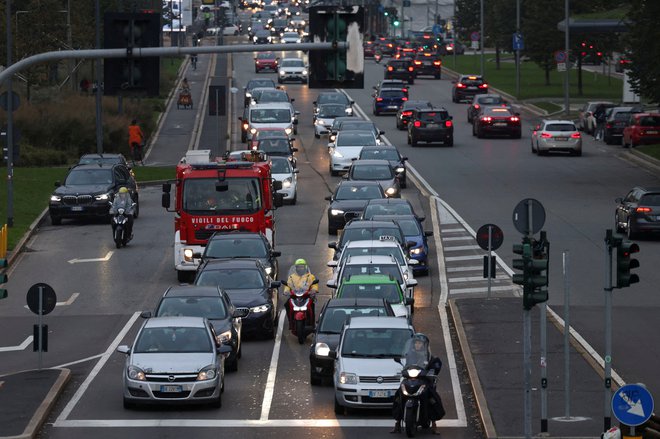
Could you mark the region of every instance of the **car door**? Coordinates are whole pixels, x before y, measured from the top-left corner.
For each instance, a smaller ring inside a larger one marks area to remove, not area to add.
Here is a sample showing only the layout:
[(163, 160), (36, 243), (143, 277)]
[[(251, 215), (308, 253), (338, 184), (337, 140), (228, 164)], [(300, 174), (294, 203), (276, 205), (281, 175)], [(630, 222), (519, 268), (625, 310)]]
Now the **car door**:
[(619, 224), (623, 226), (627, 223), (630, 216), (630, 212), (635, 208), (639, 200), (639, 194), (637, 189), (632, 189), (626, 196), (622, 201), (618, 208), (618, 214)]

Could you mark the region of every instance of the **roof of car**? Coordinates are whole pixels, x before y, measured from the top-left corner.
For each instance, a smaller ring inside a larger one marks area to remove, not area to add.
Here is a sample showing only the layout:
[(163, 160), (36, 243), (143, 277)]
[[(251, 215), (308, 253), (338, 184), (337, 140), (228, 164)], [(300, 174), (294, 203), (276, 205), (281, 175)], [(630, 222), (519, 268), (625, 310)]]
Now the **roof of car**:
[[(215, 232), (208, 240), (232, 239), (236, 238), (247, 239), (264, 239), (264, 235), (259, 232), (254, 232), (239, 230), (234, 231), (229, 231)], [(289, 160), (285, 157), (277, 157), (285, 160)]]
[(410, 204), (410, 203), (407, 199), (399, 198), (387, 198), (383, 199), (377, 199), (369, 200), (369, 204)]
[(228, 269), (244, 268), (249, 269), (260, 269), (264, 266), (256, 259), (246, 258), (235, 259), (237, 258), (218, 258), (216, 259), (210, 259), (199, 269), (204, 270), (218, 270), (227, 268)]
[(148, 319), (145, 323), (144, 327), (147, 328), (174, 327), (205, 327), (205, 318), (201, 317), (183, 316), (169, 316), (167, 317), (153, 317)]
[(82, 170), (89, 169), (111, 169), (117, 166), (121, 166), (125, 167), (125, 165), (121, 163), (96, 162), (94, 163), (80, 164), (74, 165), (71, 170), (77, 169), (76, 170), (84, 169)]
[(221, 290), (216, 286), (181, 285), (176, 285), (168, 288), (162, 297), (217, 297), (221, 295)]
[(392, 247), (401, 247), (397, 241), (386, 239), (388, 240), (356, 240), (347, 242), (344, 248), (346, 249), (351, 248), (359, 248)]
[[(353, 255), (346, 259), (345, 264), (348, 265), (381, 265), (386, 264), (399, 265), (397, 260), (391, 256), (385, 255)], [(353, 279), (356, 276), (352, 276)], [(384, 275), (382, 276), (389, 277)]]
[(337, 185), (337, 187), (344, 185), (355, 186), (381, 186), (379, 185), (381, 184), (376, 181), (364, 180), (341, 180)]
[(573, 121), (569, 120), (544, 120), (543, 122), (547, 124), (564, 124), (569, 123), (575, 125), (575, 124)]
[(282, 109), (284, 108), (289, 109), (293, 109), (293, 105), (289, 102), (283, 102), (285, 101), (281, 102), (274, 102), (258, 103), (250, 107), (251, 110), (256, 109)]
[[(392, 221), (386, 221), (364, 220), (350, 220), (346, 225), (344, 229), (349, 228), (377, 227), (381, 227), (390, 226), (398, 228), (398, 226)], [(360, 184), (364, 184), (368, 181), (359, 182)], [(379, 183), (371, 181), (367, 183), (374, 183), (377, 184)]]
[(380, 274), (360, 274), (356, 275), (352, 275), (346, 278), (342, 283), (342, 285), (347, 284), (351, 285), (352, 284), (394, 284), (398, 286), (398, 281), (392, 277), (388, 275)]
[(390, 316), (381, 316), (377, 317), (367, 316), (361, 316), (359, 317), (354, 317), (347, 321), (345, 328), (349, 329), (360, 328), (376, 328), (399, 329), (412, 329), (412, 327), (405, 318)]
[(350, 308), (367, 307), (382, 306), (386, 306), (384, 299), (370, 298), (362, 298), (356, 297), (354, 298), (332, 298), (327, 301), (326, 308)]
[(373, 166), (375, 165), (390, 166), (389, 161), (382, 159), (361, 159), (359, 160), (355, 160), (352, 164), (352, 166)]

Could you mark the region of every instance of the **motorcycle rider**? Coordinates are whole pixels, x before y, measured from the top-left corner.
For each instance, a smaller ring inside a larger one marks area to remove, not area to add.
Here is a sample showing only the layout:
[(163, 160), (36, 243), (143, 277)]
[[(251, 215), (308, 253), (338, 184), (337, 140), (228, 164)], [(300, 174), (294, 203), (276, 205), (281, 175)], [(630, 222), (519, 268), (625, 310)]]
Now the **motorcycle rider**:
[[(424, 333), (416, 333), (412, 338), (406, 351), (405, 358), (405, 366), (415, 365), (423, 369), (430, 375), (437, 375), (442, 367), (442, 363), (440, 359), (431, 355), (429, 343), (429, 339)], [(440, 434), (437, 430), (436, 422), (444, 416), (445, 412), (439, 395), (436, 390), (434, 378), (427, 376), (427, 390), (424, 394), (426, 399), (425, 403), (427, 415), (431, 421), (431, 430), (432, 434)], [(396, 421), (391, 433), (400, 433), (405, 403), (403, 399), (399, 388), (394, 396), (393, 415)]]
[[(288, 297), (285, 307), (288, 319), (290, 316), (290, 307), (289, 305), (291, 290), (306, 289), (311, 286), (311, 295), (314, 299), (316, 293), (318, 293), (318, 284), (311, 285), (317, 279), (311, 272), (305, 259), (302, 258), (298, 258), (290, 269), (286, 284), (283, 291)], [(315, 300), (313, 299), (312, 302), (312, 311), (314, 311), (314, 304)]]
[(127, 217), (127, 228), (126, 232), (128, 235), (130, 241), (133, 237), (132, 232), (133, 228), (134, 203), (132, 199), (128, 189), (125, 187), (121, 187), (118, 191), (114, 198), (109, 211), (110, 214), (113, 215), (117, 214), (119, 209), (123, 207), (124, 212)]

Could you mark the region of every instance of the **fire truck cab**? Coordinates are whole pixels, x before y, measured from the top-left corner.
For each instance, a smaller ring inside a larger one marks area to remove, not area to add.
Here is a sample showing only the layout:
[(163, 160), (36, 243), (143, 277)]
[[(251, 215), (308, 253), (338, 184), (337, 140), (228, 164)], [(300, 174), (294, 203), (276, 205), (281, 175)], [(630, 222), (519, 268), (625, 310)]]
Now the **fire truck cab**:
[[(274, 210), (283, 204), (283, 196), (275, 191), (281, 189), (281, 182), (274, 181), (271, 176), (271, 164), (266, 155), (251, 157), (252, 161), (220, 161), (212, 160), (210, 150), (189, 151), (176, 167), (176, 180), (163, 184), (162, 206), (169, 211), (175, 212), (174, 260), (179, 282), (190, 281), (196, 272), (199, 262), (193, 255), (202, 253), (209, 238), (216, 231), (238, 230), (259, 232), (263, 233), (274, 247), (274, 237), (275, 225)], [(172, 185), (174, 185), (174, 207), (170, 210)]]

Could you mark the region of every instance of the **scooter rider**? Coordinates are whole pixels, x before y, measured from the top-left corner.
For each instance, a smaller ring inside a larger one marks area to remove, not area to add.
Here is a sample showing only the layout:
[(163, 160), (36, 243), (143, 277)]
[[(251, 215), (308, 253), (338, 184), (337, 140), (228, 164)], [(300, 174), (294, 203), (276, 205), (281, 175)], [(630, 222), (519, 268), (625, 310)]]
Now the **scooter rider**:
[[(283, 291), (289, 298), (285, 307), (287, 313), (287, 317), (289, 317), (290, 308), (288, 302), (290, 299), (290, 294), (291, 290), (306, 289), (311, 287), (312, 298), (318, 291), (318, 284), (311, 285), (317, 279), (311, 272), (305, 259), (298, 258), (290, 269), (286, 284)], [(312, 307), (314, 306), (312, 302)]]
[(109, 213), (113, 215), (117, 214), (119, 209), (123, 208), (128, 220), (127, 225), (127, 233), (129, 237), (129, 240), (133, 238), (132, 229), (133, 229), (134, 213), (134, 203), (132, 199), (128, 189), (125, 187), (121, 187), (118, 192), (115, 196), (110, 208)]
[[(416, 333), (411, 340), (405, 355), (405, 366), (415, 365), (421, 368), (431, 375), (437, 375), (442, 367), (442, 363), (440, 359), (431, 355), (428, 337), (422, 333)], [(436, 421), (444, 417), (444, 409), (442, 405), (441, 399), (435, 388), (435, 380), (429, 376), (427, 385), (426, 400), (427, 414), (432, 423), (430, 431), (434, 434), (438, 434)], [(404, 402), (399, 388), (394, 398), (393, 414), (396, 421), (395, 425), (391, 433), (400, 433), (403, 414)]]

